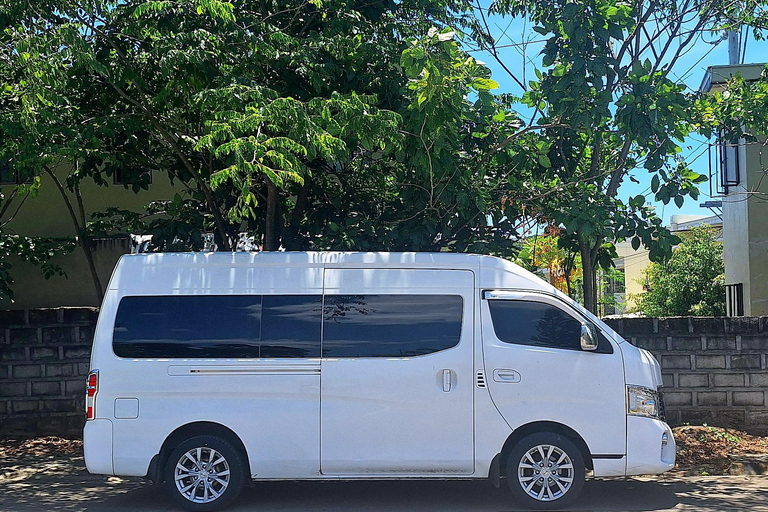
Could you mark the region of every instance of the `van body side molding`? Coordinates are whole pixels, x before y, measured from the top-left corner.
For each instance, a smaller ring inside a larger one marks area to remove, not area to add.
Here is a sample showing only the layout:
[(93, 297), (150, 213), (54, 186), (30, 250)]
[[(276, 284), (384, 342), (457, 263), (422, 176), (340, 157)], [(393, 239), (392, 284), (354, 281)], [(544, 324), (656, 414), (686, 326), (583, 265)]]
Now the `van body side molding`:
[(194, 366), (172, 365), (168, 367), (168, 374), (172, 376), (205, 375), (284, 375), (288, 374), (293, 375), (320, 375), (322, 369), (318, 366), (242, 366), (238, 365), (218, 366)]

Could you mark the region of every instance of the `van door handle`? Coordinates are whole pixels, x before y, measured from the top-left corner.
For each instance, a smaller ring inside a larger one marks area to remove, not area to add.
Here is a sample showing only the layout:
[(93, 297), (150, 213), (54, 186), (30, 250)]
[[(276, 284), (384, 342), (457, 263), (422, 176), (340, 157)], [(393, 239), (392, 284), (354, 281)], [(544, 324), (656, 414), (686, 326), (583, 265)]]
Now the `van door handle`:
[(511, 383), (516, 383), (521, 381), (521, 375), (517, 371), (510, 369), (495, 369), (493, 372), (493, 377), (494, 381), (498, 382)]
[(450, 392), (452, 387), (452, 380), (451, 373), (452, 373), (450, 369), (444, 369), (442, 374), (443, 378), (442, 380), (443, 384), (443, 391), (446, 392)]

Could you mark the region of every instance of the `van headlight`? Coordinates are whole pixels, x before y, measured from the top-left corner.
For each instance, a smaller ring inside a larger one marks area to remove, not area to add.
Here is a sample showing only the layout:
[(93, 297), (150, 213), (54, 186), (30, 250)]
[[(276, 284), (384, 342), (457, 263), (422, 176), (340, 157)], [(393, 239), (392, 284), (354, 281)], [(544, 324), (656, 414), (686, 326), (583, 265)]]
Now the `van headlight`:
[(640, 386), (631, 386), (627, 386), (628, 398), (628, 415), (642, 416), (654, 418), (659, 418), (659, 393), (655, 390)]

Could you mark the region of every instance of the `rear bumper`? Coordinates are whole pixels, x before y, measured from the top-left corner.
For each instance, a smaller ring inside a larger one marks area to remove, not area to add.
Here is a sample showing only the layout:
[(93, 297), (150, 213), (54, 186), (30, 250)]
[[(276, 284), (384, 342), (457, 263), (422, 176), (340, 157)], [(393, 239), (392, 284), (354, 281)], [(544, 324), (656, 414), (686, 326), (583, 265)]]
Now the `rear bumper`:
[(627, 458), (626, 475), (658, 474), (673, 469), (675, 465), (675, 455), (676, 447), (672, 431), (666, 423), (660, 420), (635, 416), (627, 416)]
[(86, 466), (89, 472), (94, 474), (114, 475), (113, 462), (113, 441), (112, 422), (108, 419), (95, 419), (86, 422), (83, 435), (84, 443), (84, 453)]

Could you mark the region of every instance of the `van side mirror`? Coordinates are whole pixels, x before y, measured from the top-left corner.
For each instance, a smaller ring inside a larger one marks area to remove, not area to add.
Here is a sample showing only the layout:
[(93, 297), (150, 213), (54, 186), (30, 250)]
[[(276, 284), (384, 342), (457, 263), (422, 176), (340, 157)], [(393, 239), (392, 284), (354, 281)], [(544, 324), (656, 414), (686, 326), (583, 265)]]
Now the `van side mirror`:
[(581, 328), (580, 341), (581, 349), (585, 351), (595, 351), (598, 347), (598, 338), (596, 330), (594, 326), (590, 323), (585, 322), (581, 324)]

